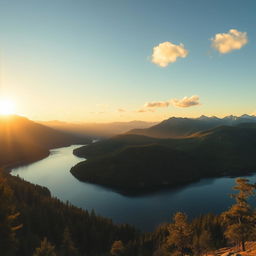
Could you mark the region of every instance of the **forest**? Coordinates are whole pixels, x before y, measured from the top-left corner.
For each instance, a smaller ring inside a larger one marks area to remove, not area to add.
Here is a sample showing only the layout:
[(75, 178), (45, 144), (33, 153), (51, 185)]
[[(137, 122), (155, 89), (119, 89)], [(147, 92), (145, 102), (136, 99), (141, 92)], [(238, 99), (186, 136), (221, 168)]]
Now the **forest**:
[(237, 176), (249, 174), (256, 168), (254, 159), (256, 142), (256, 125), (253, 123), (243, 123), (236, 126), (221, 126), (194, 134), (186, 138), (154, 138), (141, 135), (127, 134), (120, 135), (85, 146), (74, 150), (75, 155), (86, 158), (87, 160), (79, 163), (71, 169), (71, 173), (80, 180), (107, 186), (112, 188), (123, 194), (137, 194), (146, 193), (157, 190), (188, 184), (194, 181), (209, 177)]
[(93, 256), (164, 256), (202, 255), (226, 246), (236, 245), (240, 246), (242, 250), (246, 250), (245, 241), (252, 241), (256, 239), (256, 210), (250, 203), (250, 197), (255, 196), (256, 184), (250, 184), (248, 179), (242, 178), (237, 179), (234, 187), (235, 193), (231, 195), (234, 199), (234, 204), (226, 211), (218, 215), (208, 214), (192, 219), (183, 212), (178, 212), (170, 218), (170, 222), (161, 224), (152, 232), (145, 233), (129, 225), (116, 225), (109, 219), (98, 216), (94, 211), (89, 212), (73, 206), (68, 202), (64, 203), (57, 199), (52, 197), (48, 189), (25, 181), (18, 177), (12, 176), (1, 169), (0, 186), (0, 247), (1, 255), (6, 256)]

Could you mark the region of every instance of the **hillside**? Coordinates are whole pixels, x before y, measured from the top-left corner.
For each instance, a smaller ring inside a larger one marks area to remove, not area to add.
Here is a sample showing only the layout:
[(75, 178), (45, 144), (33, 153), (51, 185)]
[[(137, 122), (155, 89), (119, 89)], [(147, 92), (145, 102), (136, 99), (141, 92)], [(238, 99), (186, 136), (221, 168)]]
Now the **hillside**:
[(71, 169), (72, 174), (80, 180), (109, 186), (125, 193), (147, 192), (156, 189), (166, 187), (171, 187), (208, 177), (215, 177), (227, 175), (245, 175), (256, 169), (256, 163), (254, 159), (256, 144), (256, 124), (242, 124), (233, 127), (227, 126), (218, 127), (204, 132), (200, 132), (186, 139), (159, 139), (136, 135), (121, 135), (108, 140), (95, 143), (75, 150), (76, 155), (89, 159), (80, 163)]
[(99, 123), (72, 123), (57, 121), (50, 121), (46, 122), (39, 122), (42, 124), (49, 127), (62, 131), (72, 133), (72, 134), (86, 136), (94, 138), (106, 138), (123, 133), (125, 133), (132, 129), (137, 128), (147, 128), (152, 126), (156, 124), (157, 123), (151, 122), (138, 121), (122, 122)]
[[(0, 169), (0, 242), (0, 252), (1, 256), (32, 256), (36, 248), (40, 246), (40, 241), (46, 236), (48, 241), (56, 247), (57, 255), (68, 255), (73, 256), (86, 255), (90, 256), (101, 255), (107, 255), (114, 240), (121, 240), (127, 242), (134, 239), (138, 236), (138, 231), (131, 226), (123, 224), (119, 225), (114, 224), (112, 220), (102, 217), (96, 215), (94, 211), (89, 212), (76, 207), (68, 203), (64, 203), (55, 198), (51, 197), (49, 190), (47, 188), (32, 184), (21, 179), (4, 172)], [(76, 254), (65, 251), (61, 254), (65, 230), (69, 231), (69, 246), (76, 249)], [(17, 230), (10, 228), (14, 226), (20, 226)], [(44, 255), (53, 255), (51, 254), (41, 254)], [(20, 213), (16, 215), (13, 213)]]
[(233, 116), (229, 116), (222, 118), (202, 116), (198, 118), (182, 118), (172, 117), (157, 124), (149, 128), (143, 129), (134, 129), (128, 132), (128, 134), (132, 134), (143, 135), (151, 137), (162, 138), (175, 138), (186, 137), (191, 135), (197, 132), (203, 131), (215, 128), (219, 126), (227, 125), (228, 126), (234, 126), (238, 125), (242, 123), (256, 123), (256, 116), (243, 115), (239, 117)]
[(0, 166), (12, 164), (16, 164), (29, 162), (37, 160), (46, 156), (49, 154), (49, 149), (58, 147), (67, 146), (73, 144), (84, 144), (89, 142), (88, 139), (62, 132), (56, 130), (42, 125), (35, 122), (31, 121), (26, 118), (18, 116), (12, 115), (14, 116), (4, 116), (0, 117), (0, 143), (1, 147), (0, 156)]

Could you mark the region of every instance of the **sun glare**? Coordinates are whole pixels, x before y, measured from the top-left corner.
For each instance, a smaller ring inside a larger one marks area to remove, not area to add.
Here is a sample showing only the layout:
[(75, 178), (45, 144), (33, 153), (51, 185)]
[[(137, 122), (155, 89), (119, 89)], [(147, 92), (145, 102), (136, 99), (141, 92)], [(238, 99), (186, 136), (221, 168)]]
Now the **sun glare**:
[(3, 99), (1, 100), (0, 98), (0, 114), (3, 115), (10, 115), (15, 113), (15, 105), (13, 101), (7, 99)]

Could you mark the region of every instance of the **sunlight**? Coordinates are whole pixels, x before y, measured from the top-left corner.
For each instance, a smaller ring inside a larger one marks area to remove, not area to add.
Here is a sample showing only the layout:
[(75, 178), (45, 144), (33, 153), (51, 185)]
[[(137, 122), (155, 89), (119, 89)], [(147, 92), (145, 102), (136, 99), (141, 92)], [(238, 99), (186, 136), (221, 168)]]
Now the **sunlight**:
[(8, 99), (0, 99), (0, 114), (3, 115), (8, 115), (15, 114), (15, 106), (14, 102)]

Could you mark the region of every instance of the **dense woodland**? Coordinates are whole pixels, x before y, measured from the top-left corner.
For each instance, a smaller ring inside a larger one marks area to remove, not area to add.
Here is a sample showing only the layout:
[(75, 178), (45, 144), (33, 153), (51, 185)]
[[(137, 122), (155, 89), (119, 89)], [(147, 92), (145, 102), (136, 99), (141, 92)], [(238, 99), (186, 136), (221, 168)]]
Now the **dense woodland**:
[(77, 249), (79, 255), (103, 255), (108, 252), (112, 244), (116, 240), (121, 240), (125, 243), (138, 237), (138, 231), (133, 227), (126, 225), (114, 225), (110, 219), (97, 216), (94, 211), (90, 212), (83, 210), (73, 206), (68, 203), (64, 203), (57, 199), (51, 197), (48, 189), (37, 185), (34, 185), (23, 180), (1, 171), (0, 188), (0, 255), (7, 256), (12, 255), (27, 256), (32, 255), (36, 247), (40, 247), (40, 241), (46, 237), (49, 242), (56, 247), (56, 252), (60, 255), (73, 255), (71, 254), (61, 254), (61, 246), (63, 246), (63, 240), (68, 238)]
[(236, 126), (222, 126), (209, 130), (196, 133), (187, 138), (163, 139), (130, 134), (126, 135), (121, 135), (74, 150), (74, 154), (87, 158), (87, 160), (79, 163), (71, 169), (72, 174), (80, 180), (108, 186), (126, 194), (151, 192), (152, 190), (181, 185), (207, 177), (236, 176), (245, 175), (256, 169), (256, 164), (254, 159), (256, 144), (256, 124), (252, 123), (243, 123)]
[(179, 212), (174, 215), (170, 222), (162, 224), (153, 232), (143, 233), (128, 225), (114, 225), (111, 220), (96, 215), (93, 211), (89, 212), (52, 198), (48, 189), (26, 182), (18, 177), (14, 177), (2, 170), (0, 181), (0, 251), (3, 256), (73, 256), (85, 255), (90, 256), (145, 256), (200, 255), (228, 245), (237, 245), (245, 249), (245, 241), (256, 239), (256, 211), (248, 202), (248, 198), (255, 195), (255, 185), (248, 183), (248, 179), (238, 179), (235, 188), (238, 192), (234, 194), (235, 204), (225, 212), (217, 216), (212, 214), (200, 216), (192, 220), (184, 213)]
[[(219, 215), (207, 214), (191, 220), (185, 213), (179, 212), (170, 217), (170, 222), (161, 224), (154, 232), (144, 233), (129, 225), (124, 224), (120, 225), (115, 224), (109, 219), (97, 215), (94, 211), (90, 212), (76, 207), (52, 197), (48, 189), (25, 181), (19, 178), (10, 175), (7, 168), (0, 171), (0, 256), (135, 256), (165, 256), (202, 255), (207, 252), (229, 245), (237, 245), (246, 250), (245, 241), (256, 240), (256, 218), (255, 209), (248, 203), (248, 199), (255, 195), (255, 184), (249, 184), (247, 179), (238, 179), (235, 188), (237, 193), (232, 196), (235, 201), (234, 205), (225, 212)], [(221, 127), (199, 133), (189, 138), (179, 139), (162, 139), (136, 135), (122, 135), (78, 149), (75, 153), (81, 156), (90, 156), (86, 167), (89, 173), (91, 166), (98, 176), (96, 180), (90, 180), (96, 182), (105, 177), (107, 181), (119, 182), (126, 191), (132, 188), (136, 192), (142, 192), (134, 187), (129, 187), (136, 177), (136, 183), (145, 188), (148, 184), (150, 189), (157, 188), (159, 184), (169, 186), (171, 180), (182, 183), (189, 173), (190, 181), (200, 178), (202, 174), (198, 168), (196, 172), (191, 164), (199, 153), (204, 153), (199, 160), (206, 166), (215, 161), (215, 168), (209, 168), (205, 175), (216, 175), (215, 170), (219, 163), (226, 163), (225, 169), (221, 169), (227, 173), (232, 162), (233, 174), (239, 174), (241, 169), (254, 167), (253, 158), (256, 130), (255, 124), (241, 124), (235, 127)], [(31, 162), (48, 154), (51, 147), (68, 145), (78, 138), (42, 126), (25, 119), (15, 119), (2, 123), (0, 133), (1, 145), (6, 145), (6, 150), (2, 150), (0, 155), (1, 165)], [(128, 166), (121, 171), (117, 168), (122, 162)], [(158, 170), (158, 176), (162, 179), (156, 179), (154, 170)], [(7, 129), (12, 136), (7, 137)], [(143, 182), (145, 176), (148, 183)], [(99, 169), (94, 169), (99, 163)], [(210, 159), (211, 154), (216, 157)], [(17, 123), (19, 128), (14, 128)], [(169, 180), (169, 184), (163, 183)]]

